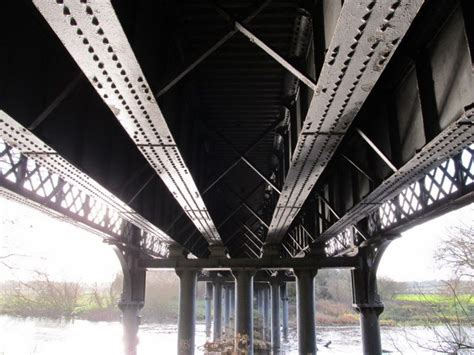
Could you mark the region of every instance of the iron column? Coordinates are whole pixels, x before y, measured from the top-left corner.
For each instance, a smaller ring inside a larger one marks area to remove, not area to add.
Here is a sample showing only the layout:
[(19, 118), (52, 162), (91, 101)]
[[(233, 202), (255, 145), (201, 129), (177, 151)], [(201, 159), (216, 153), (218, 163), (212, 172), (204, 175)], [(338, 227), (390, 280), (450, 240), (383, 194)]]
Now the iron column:
[(140, 310), (143, 306), (143, 302), (120, 301), (118, 306), (122, 312), (122, 316), (123, 338), (125, 353), (125, 355), (137, 355), (138, 336), (138, 332), (140, 321), (140, 316), (139, 314)]
[(214, 315), (213, 334), (213, 338), (214, 342), (219, 341), (222, 336), (222, 285), (221, 281), (216, 279), (214, 282)]
[(282, 326), (283, 340), (284, 342), (288, 342), (288, 299), (287, 284), (286, 282), (282, 282), (280, 287), (280, 291), (282, 304)]
[(270, 340), (270, 325), (271, 321), (270, 314), (270, 294), (268, 284), (265, 284), (264, 288), (263, 289), (263, 303), (264, 311), (263, 315), (264, 331), (264, 340)]
[(315, 320), (314, 284), (314, 278), (318, 270), (300, 269), (295, 269), (294, 271), (297, 281), (297, 322), (298, 344), (299, 354), (304, 355), (317, 353), (316, 341)]
[(360, 316), (360, 321), (362, 341), (362, 347), (364, 355), (372, 355), (381, 354), (382, 350), (381, 343), (381, 339), (379, 323), (379, 316), (383, 311), (384, 307), (383, 306), (360, 305), (356, 305), (355, 308), (359, 312)]
[(227, 337), (229, 331), (229, 327), (230, 309), (230, 285), (224, 285), (224, 331)]
[(271, 287), (272, 312), (271, 340), (271, 344), (273, 352), (278, 353), (280, 349), (281, 344), (280, 333), (280, 282), (276, 279), (272, 279), (270, 283)]
[(196, 292), (197, 270), (191, 269), (177, 269), (176, 272), (180, 279), (179, 313), (178, 318), (178, 355), (194, 355), (195, 335), (195, 298)]
[(351, 271), (352, 277), (353, 299), (354, 308), (359, 312), (362, 338), (362, 349), (364, 355), (372, 355), (381, 354), (382, 350), (379, 322), (379, 315), (383, 312), (384, 306), (377, 291), (377, 281), (376, 274), (381, 257), (389, 244), (391, 240), (384, 240), (384, 241), (363, 247), (359, 249), (359, 254), (362, 258), (362, 262), (360, 266), (355, 268)]
[(210, 339), (211, 333), (211, 326), (212, 322), (211, 315), (211, 304), (212, 300), (213, 286), (211, 282), (207, 282), (206, 285), (205, 306), (205, 312), (206, 332), (206, 337)]
[(234, 346), (237, 354), (244, 354), (253, 355), (253, 277), (256, 271), (247, 269), (240, 269), (238, 270), (231, 270), (236, 280), (236, 307), (235, 330), (235, 342)]

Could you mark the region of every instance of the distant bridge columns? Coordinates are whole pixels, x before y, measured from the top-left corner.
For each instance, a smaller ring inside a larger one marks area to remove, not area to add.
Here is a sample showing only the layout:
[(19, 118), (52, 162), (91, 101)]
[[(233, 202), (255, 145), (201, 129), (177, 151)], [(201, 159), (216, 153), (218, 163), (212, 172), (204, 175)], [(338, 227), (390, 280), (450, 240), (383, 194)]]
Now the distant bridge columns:
[(222, 284), (221, 280), (217, 277), (215, 277), (213, 282), (214, 288), (214, 312), (213, 335), (213, 342), (220, 341), (222, 337)]
[(194, 354), (195, 342), (195, 308), (196, 286), (198, 269), (176, 269), (176, 273), (179, 277), (180, 281), (179, 306), (178, 325), (178, 355), (190, 355)]
[(226, 336), (227, 337), (229, 333), (230, 313), (230, 307), (231, 287), (232, 285), (228, 283), (227, 282), (224, 286), (223, 290), (224, 294), (224, 301), (223, 314), (224, 312), (223, 318), (224, 328), (224, 332)]
[(283, 340), (284, 342), (288, 342), (288, 301), (287, 282), (282, 282), (280, 286), (280, 294), (282, 305), (282, 330)]
[(237, 354), (244, 354), (253, 355), (253, 277), (256, 270), (242, 269), (231, 270), (236, 282), (236, 296), (235, 329), (235, 340), (234, 347)]
[(379, 319), (379, 315), (383, 312), (384, 306), (378, 293), (377, 287), (376, 272), (382, 255), (390, 241), (386, 241), (382, 243), (358, 249), (362, 259), (361, 266), (352, 270), (353, 305), (360, 315), (360, 321), (362, 340), (362, 349), (364, 355), (374, 355), (382, 353)]
[(212, 323), (211, 312), (212, 300), (213, 286), (212, 282), (206, 282), (205, 306), (205, 314), (206, 332), (206, 336), (208, 339), (211, 335), (211, 329)]
[(305, 269), (294, 269), (297, 283), (297, 322), (298, 344), (299, 354), (304, 355), (317, 353), (316, 340), (315, 319), (314, 278), (317, 273), (317, 270)]
[(277, 276), (270, 278), (271, 294), (271, 312), (272, 316), (271, 327), (271, 348), (274, 353), (278, 353), (280, 349), (281, 345), (280, 326), (280, 281)]
[(263, 313), (264, 335), (264, 340), (268, 342), (271, 338), (270, 332), (271, 326), (270, 327), (271, 322), (270, 309), (270, 289), (268, 284), (265, 284), (263, 290)]

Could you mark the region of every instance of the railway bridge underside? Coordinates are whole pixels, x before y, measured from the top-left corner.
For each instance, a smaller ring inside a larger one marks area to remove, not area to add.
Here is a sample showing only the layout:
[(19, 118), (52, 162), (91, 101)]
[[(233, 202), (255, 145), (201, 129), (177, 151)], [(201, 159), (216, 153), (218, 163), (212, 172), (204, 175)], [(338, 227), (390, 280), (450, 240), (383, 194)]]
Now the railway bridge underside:
[(283, 338), (288, 337), (286, 282), (297, 282), (299, 354), (316, 354), (314, 278), (320, 268), (351, 268), (354, 306), (360, 314), (364, 354), (381, 354), (378, 315), (384, 310), (376, 288), (376, 267), (388, 243), (411, 226), (472, 202), (474, 185), (473, 4), (468, 0), (245, 0), (233, 1), (27, 0), (7, 2), (2, 12), (0, 52), (0, 194), (97, 234), (116, 249), (125, 275), (121, 300), (126, 354), (136, 354), (139, 313), (144, 303), (146, 271), (154, 268), (175, 270), (180, 279), (178, 354), (194, 353), (195, 282), (207, 282), (206, 309), (208, 332), (211, 326), (211, 299), (214, 307), (213, 338), (219, 340), (232, 319), (237, 353), (253, 353), (253, 303), (262, 314), (268, 339), (276, 353), (280, 350), (280, 307), (283, 313)]

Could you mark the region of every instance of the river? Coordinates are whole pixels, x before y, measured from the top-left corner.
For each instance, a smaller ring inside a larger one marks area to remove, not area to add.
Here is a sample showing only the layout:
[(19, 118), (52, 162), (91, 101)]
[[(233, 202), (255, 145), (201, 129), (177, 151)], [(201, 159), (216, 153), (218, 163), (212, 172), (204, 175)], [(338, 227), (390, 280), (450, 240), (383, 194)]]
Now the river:
[[(77, 320), (70, 322), (31, 318), (19, 318), (7, 316), (0, 316), (0, 355), (106, 355), (122, 355), (121, 334), (121, 326), (119, 322), (93, 322), (82, 320)], [(360, 354), (360, 329), (356, 326), (337, 326), (333, 327), (317, 327), (318, 354)], [(176, 325), (150, 324), (145, 324), (140, 327), (139, 355), (159, 355), (176, 354), (177, 330)], [(388, 352), (410, 354), (432, 354), (433, 352), (421, 349), (407, 341), (407, 337), (415, 342), (429, 343), (433, 338), (433, 334), (429, 331), (419, 327), (402, 328), (392, 328), (382, 327), (383, 349)], [(196, 331), (196, 354), (202, 354), (202, 346), (206, 340), (203, 324), (198, 324)], [(296, 331), (292, 328), (290, 334), (291, 341), (285, 345), (285, 350), (282, 354), (289, 355), (297, 354), (296, 347)], [(323, 346), (330, 341), (328, 348)], [(473, 328), (469, 330), (473, 336)]]

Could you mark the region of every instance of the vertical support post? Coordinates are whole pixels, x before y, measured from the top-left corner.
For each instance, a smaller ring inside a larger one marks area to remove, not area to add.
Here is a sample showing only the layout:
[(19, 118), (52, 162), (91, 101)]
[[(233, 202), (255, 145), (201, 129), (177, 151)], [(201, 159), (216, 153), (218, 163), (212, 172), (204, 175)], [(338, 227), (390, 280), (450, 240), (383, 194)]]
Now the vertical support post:
[(213, 334), (213, 338), (214, 342), (221, 340), (222, 336), (222, 282), (216, 278), (214, 281), (214, 315)]
[(244, 354), (253, 355), (253, 277), (256, 271), (247, 269), (242, 269), (236, 270), (232, 270), (236, 283), (236, 308), (235, 331), (235, 340), (234, 347), (237, 354)]
[(377, 287), (376, 272), (382, 255), (386, 248), (389, 244), (391, 240), (386, 240), (378, 244), (370, 245), (359, 249), (359, 254), (362, 258), (362, 262), (361, 266), (352, 270), (353, 306), (360, 315), (360, 321), (362, 340), (362, 351), (364, 355), (370, 355), (381, 354), (382, 350), (379, 320), (379, 315), (383, 312), (384, 306), (378, 293)]
[(211, 282), (207, 282), (206, 285), (205, 306), (205, 312), (206, 332), (206, 337), (210, 339), (211, 333), (211, 327), (212, 323), (211, 314), (211, 304), (212, 300), (213, 286)]
[[(124, 250), (115, 247), (114, 250), (119, 259), (122, 269), (124, 278), (123, 281), (123, 288), (120, 300), (118, 306), (122, 313), (123, 340), (124, 346), (124, 355), (137, 355), (138, 335), (140, 320), (139, 312), (144, 307), (146, 279), (146, 269), (137, 268), (139, 255), (137, 251), (128, 249)], [(140, 229), (130, 224), (124, 228), (124, 236), (131, 245), (140, 246)]]
[(265, 340), (265, 329), (264, 309), (264, 301), (265, 293), (264, 289), (260, 286), (257, 291), (257, 293), (258, 299), (257, 297), (258, 312), (260, 324), (262, 340)]
[(229, 326), (233, 332), (234, 329), (235, 315), (235, 283), (232, 283), (230, 289), (230, 321)]
[(304, 355), (317, 353), (315, 323), (315, 311), (314, 288), (314, 278), (318, 270), (300, 269), (295, 269), (294, 271), (297, 281), (297, 326), (299, 354)]
[(230, 309), (230, 286), (225, 284), (223, 289), (224, 293), (224, 331), (226, 335), (226, 337), (229, 333), (229, 329)]
[(196, 292), (197, 270), (189, 269), (176, 269), (176, 273), (179, 277), (180, 281), (179, 310), (178, 321), (178, 355), (193, 355), (195, 346), (195, 300)]
[(268, 285), (269, 284), (265, 284), (263, 290), (264, 314), (263, 319), (264, 317), (264, 335), (265, 335), (264, 339), (267, 341), (271, 340), (270, 333), (271, 325), (270, 308), (270, 291)]
[(271, 286), (272, 321), (271, 332), (271, 344), (273, 352), (278, 353), (280, 349), (281, 345), (280, 328), (280, 280), (271, 278), (270, 284)]
[(288, 342), (288, 299), (287, 282), (283, 282), (280, 286), (280, 295), (282, 303), (282, 326), (283, 340), (284, 342)]

